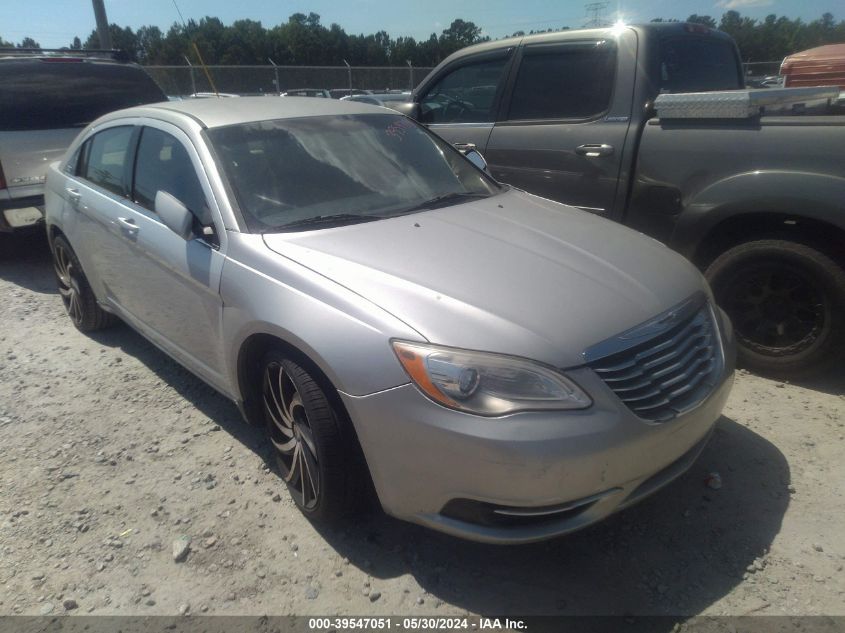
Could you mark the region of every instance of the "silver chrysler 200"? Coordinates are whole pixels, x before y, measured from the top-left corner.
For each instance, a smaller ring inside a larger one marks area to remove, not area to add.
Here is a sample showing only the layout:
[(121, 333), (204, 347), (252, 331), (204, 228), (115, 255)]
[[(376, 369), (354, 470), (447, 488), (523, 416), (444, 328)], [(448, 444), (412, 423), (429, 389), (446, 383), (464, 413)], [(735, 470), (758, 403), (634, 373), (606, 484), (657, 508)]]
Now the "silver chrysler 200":
[(48, 176), (46, 218), (61, 297), (74, 324), (84, 332), (109, 325), (117, 316), (239, 405), (248, 421), (265, 424), (280, 473), (297, 505), (312, 519), (333, 520), (360, 505), (371, 481), (382, 507), (391, 515), (470, 539), (504, 544), (539, 540), (579, 529), (647, 496), (689, 468), (703, 448), (728, 395), (733, 378), (734, 342), (731, 327), (696, 268), (661, 244), (611, 222), (498, 183), (444, 141), (396, 112), (363, 104), (312, 99), (241, 98), (172, 102), (117, 111), (86, 127)]

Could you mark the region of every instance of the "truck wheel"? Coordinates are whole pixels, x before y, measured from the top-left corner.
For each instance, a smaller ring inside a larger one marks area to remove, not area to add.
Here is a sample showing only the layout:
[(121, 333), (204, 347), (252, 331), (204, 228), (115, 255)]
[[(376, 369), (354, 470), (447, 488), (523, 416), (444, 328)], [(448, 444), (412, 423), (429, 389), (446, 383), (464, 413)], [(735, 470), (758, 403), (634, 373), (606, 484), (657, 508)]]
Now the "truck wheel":
[(77, 257), (66, 240), (63, 236), (58, 236), (53, 240), (52, 248), (55, 272), (59, 291), (67, 313), (76, 328), (83, 332), (95, 331), (113, 325), (117, 320), (115, 316), (101, 309), (82, 269)]
[(767, 239), (740, 244), (721, 254), (706, 270), (705, 274), (712, 287), (717, 302), (731, 318), (737, 335), (739, 364), (761, 373), (797, 377), (819, 372), (835, 361), (845, 347), (845, 270), (817, 248), (798, 242), (774, 239)]

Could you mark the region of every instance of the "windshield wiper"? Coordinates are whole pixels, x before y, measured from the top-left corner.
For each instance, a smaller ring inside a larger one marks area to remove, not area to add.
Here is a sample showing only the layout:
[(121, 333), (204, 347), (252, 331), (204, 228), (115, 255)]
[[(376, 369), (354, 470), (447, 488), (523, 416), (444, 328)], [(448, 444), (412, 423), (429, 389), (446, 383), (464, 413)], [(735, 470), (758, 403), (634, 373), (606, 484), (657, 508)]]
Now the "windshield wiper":
[(318, 226), (324, 227), (335, 226), (340, 226), (377, 220), (384, 219), (384, 216), (374, 215), (365, 215), (345, 213), (339, 214), (321, 215), (294, 221), (269, 229), (264, 232), (276, 232), (302, 228), (308, 228)]
[(457, 192), (452, 192), (439, 195), (418, 204), (406, 210), (406, 212), (409, 212), (421, 209), (435, 209), (443, 206), (447, 206), (451, 203), (459, 202), (467, 200), (478, 199), (489, 197), (489, 194), (485, 193)]

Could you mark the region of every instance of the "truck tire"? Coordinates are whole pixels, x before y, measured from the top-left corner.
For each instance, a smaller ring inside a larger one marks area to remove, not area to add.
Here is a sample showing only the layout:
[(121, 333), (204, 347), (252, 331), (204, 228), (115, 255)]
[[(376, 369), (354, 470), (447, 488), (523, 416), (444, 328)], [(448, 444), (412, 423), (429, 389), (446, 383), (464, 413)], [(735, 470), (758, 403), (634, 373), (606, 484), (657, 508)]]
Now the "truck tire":
[(845, 351), (845, 270), (823, 252), (808, 244), (780, 239), (764, 239), (740, 244), (722, 253), (707, 267), (705, 274), (712, 288), (717, 302), (731, 318), (737, 336), (739, 365), (761, 373), (786, 377), (805, 377), (823, 371)]

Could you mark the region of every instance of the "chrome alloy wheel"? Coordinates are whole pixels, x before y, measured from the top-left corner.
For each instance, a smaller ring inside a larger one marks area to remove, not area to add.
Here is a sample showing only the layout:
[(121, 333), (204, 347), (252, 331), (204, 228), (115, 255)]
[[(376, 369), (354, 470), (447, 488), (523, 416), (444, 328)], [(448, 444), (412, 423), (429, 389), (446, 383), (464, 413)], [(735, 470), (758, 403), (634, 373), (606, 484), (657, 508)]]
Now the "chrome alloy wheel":
[(268, 423), (270, 438), (277, 452), (277, 458), (283, 478), (300, 505), (307, 510), (315, 509), (320, 495), (320, 478), (316, 447), (313, 434), (301, 396), (292, 378), (280, 362), (269, 362), (265, 369), (262, 387), (263, 403)]
[(80, 282), (71, 256), (61, 244), (56, 244), (54, 248), (55, 253), (54, 260), (55, 271), (59, 282), (59, 291), (68, 314), (74, 323), (78, 326), (83, 322), (83, 315)]

